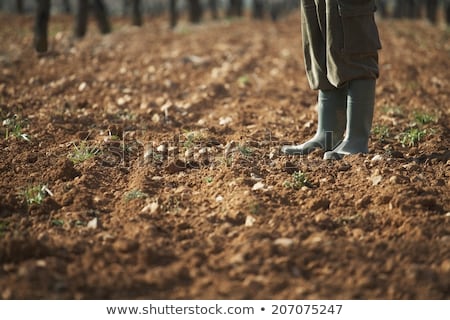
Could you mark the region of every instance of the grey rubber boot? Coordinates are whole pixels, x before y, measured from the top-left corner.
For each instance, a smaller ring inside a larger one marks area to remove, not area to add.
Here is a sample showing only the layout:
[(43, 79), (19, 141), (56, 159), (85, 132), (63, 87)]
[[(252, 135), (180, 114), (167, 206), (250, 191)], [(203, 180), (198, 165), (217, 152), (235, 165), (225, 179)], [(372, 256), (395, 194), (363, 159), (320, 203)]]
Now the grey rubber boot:
[(350, 81), (348, 86), (347, 109), (347, 120), (346, 131), (344, 139), (335, 149), (324, 154), (324, 159), (342, 159), (345, 155), (361, 153), (368, 153), (368, 141), (371, 129), (373, 116), (375, 97), (375, 89), (376, 79), (365, 79), (363, 80), (354, 80)]
[(345, 127), (345, 117), (347, 101), (347, 87), (335, 89), (336, 90), (319, 91), (318, 100), (318, 127), (315, 136), (311, 139), (300, 145), (286, 145), (281, 148), (281, 152), (288, 155), (306, 155), (317, 149), (322, 149), (326, 151), (333, 150), (336, 145), (338, 145), (343, 138)]

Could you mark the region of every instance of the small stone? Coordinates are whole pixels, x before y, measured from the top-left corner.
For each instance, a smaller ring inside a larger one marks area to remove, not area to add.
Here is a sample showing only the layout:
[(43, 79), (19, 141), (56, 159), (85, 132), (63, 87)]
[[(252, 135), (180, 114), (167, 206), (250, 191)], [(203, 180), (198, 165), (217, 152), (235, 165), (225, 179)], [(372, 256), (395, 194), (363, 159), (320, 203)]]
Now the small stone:
[(376, 155), (370, 160), (373, 162), (375, 162), (383, 160), (383, 157), (382, 156), (377, 154), (378, 155)]
[(200, 66), (205, 64), (209, 62), (209, 59), (206, 57), (202, 57), (194, 55), (189, 55), (184, 57), (183, 58), (183, 62), (187, 63), (191, 63), (195, 66)]
[(155, 113), (152, 117), (151, 119), (153, 123), (159, 123), (160, 121), (160, 115)]
[(255, 191), (263, 189), (266, 186), (261, 182), (257, 182), (257, 183), (253, 185), (252, 190)]
[(314, 221), (317, 223), (325, 222), (325, 221), (329, 220), (329, 219), (328, 215), (327, 215), (323, 213), (318, 213), (320, 214), (316, 214), (314, 218)]
[(215, 198), (216, 203), (217, 202), (222, 202), (224, 200), (223, 196), (219, 195)]
[(222, 125), (223, 126), (231, 123), (232, 122), (232, 118), (230, 117), (220, 117), (219, 120), (219, 125)]
[(312, 127), (314, 124), (314, 122), (312, 121), (308, 121), (304, 124), (304, 128), (308, 128), (308, 129)]
[(141, 210), (141, 213), (149, 213), (151, 214), (156, 213), (159, 207), (159, 204), (157, 202), (153, 202), (148, 204)]
[(380, 175), (374, 175), (376, 176), (372, 176), (370, 179), (372, 183), (373, 187), (374, 186), (379, 185), (382, 180), (382, 176)]
[(121, 97), (117, 99), (117, 103), (119, 106), (123, 106), (126, 102), (125, 98), (123, 97)]
[(323, 234), (319, 233), (315, 233), (311, 235), (304, 241), (307, 244), (317, 244), (323, 242), (324, 240)]
[(245, 226), (247, 227), (249, 227), (253, 226), (256, 221), (256, 220), (253, 216), (249, 215), (246, 217)]
[(395, 175), (394, 175), (389, 178), (389, 182), (395, 184), (400, 184), (401, 182), (401, 180), (399, 176)]
[(251, 172), (250, 176), (252, 180), (257, 181), (261, 181), (262, 179), (261, 177), (256, 174), (252, 173)]
[(236, 254), (232, 257), (230, 258), (229, 262), (232, 264), (242, 264), (245, 260), (244, 256), (242, 254), (238, 253), (239, 254)]
[(450, 259), (447, 259), (443, 261), (441, 265), (441, 270), (445, 273), (449, 273), (450, 271)]
[(402, 165), (402, 169), (403, 168), (409, 171), (414, 171), (419, 169), (419, 167), (416, 163), (412, 162), (413, 163), (407, 163), (409, 164)]
[(89, 229), (97, 229), (98, 227), (98, 218), (94, 218), (88, 222), (87, 227)]
[(164, 144), (160, 145), (159, 145), (156, 150), (159, 152), (163, 153), (164, 152), (167, 150), (167, 146)]
[(282, 246), (284, 247), (288, 247), (294, 244), (294, 240), (289, 238), (279, 238), (274, 241), (275, 246), (276, 245)]
[(354, 237), (358, 239), (362, 238), (364, 236), (364, 232), (363, 230), (359, 228), (356, 228), (352, 230), (352, 233), (353, 237)]
[(81, 92), (85, 90), (87, 86), (86, 82), (83, 82), (79, 85), (78, 90), (79, 91)]
[(36, 266), (38, 267), (45, 268), (47, 265), (46, 261), (41, 259), (42, 260), (37, 260), (36, 262)]

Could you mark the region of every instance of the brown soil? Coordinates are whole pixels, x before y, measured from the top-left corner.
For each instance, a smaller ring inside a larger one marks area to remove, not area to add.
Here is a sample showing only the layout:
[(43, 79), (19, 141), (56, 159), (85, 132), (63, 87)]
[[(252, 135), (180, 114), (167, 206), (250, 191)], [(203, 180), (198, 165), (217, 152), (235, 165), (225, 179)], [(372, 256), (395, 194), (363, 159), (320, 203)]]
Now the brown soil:
[[(450, 152), (450, 58), (450, 32), (419, 22), (383, 21), (379, 23), (384, 48), (381, 53), (374, 128), (367, 155), (354, 155), (340, 161), (323, 161), (320, 151), (307, 157), (283, 157), (279, 151), (281, 144), (301, 141), (313, 135), (316, 125), (315, 94), (307, 85), (302, 59), (299, 14), (295, 14), (276, 24), (243, 20), (180, 26), (175, 32), (168, 30), (166, 20), (149, 21), (141, 30), (116, 20), (114, 33), (103, 38), (92, 25), (86, 39), (76, 42), (70, 39), (71, 19), (55, 18), (51, 24), (51, 53), (39, 57), (30, 49), (32, 18), (0, 16), (0, 108), (2, 124), (0, 131), (0, 296), (4, 299), (132, 299), (136, 298), (159, 299), (450, 299)], [(408, 147), (405, 133), (412, 128), (423, 133), (419, 142)], [(75, 161), (76, 151), (90, 150), (91, 159)], [(42, 199), (26, 194), (34, 186), (48, 188), (40, 193)], [(304, 173), (309, 183), (303, 184), (298, 172)]]

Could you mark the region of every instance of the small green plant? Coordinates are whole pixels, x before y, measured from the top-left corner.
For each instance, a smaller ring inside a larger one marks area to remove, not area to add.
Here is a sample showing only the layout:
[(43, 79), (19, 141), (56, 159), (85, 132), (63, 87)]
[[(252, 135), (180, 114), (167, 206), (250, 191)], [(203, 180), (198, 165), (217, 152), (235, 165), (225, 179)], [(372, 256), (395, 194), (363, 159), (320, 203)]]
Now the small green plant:
[(144, 199), (148, 197), (148, 194), (140, 190), (133, 190), (128, 192), (127, 192), (124, 197), (127, 202), (136, 199)]
[(423, 125), (431, 123), (436, 121), (436, 117), (432, 115), (425, 112), (417, 111), (415, 111), (413, 115), (414, 115), (414, 119), (417, 125)]
[(249, 204), (248, 208), (249, 212), (253, 215), (258, 215), (259, 212), (260, 214), (261, 209), (261, 205), (257, 202), (252, 202), (254, 203)]
[(411, 147), (415, 146), (427, 136), (427, 131), (424, 129), (415, 128), (411, 128), (406, 131), (400, 134), (399, 136), (399, 140), (403, 147)]
[(385, 105), (382, 109), (383, 112), (388, 115), (395, 116), (399, 116), (403, 114), (403, 108), (400, 106), (395, 106)]
[(306, 174), (300, 171), (296, 171), (291, 175), (291, 179), (286, 181), (285, 180), (284, 186), (288, 188), (296, 189), (296, 190), (301, 188), (304, 187), (312, 187), (312, 183), (310, 182), (308, 176), (307, 178)]
[(22, 193), (24, 197), (27, 204), (28, 205), (34, 205), (32, 204), (40, 205), (48, 194), (48, 188), (44, 185), (33, 185), (35, 186), (30, 186), (25, 189)]
[(206, 177), (205, 180), (206, 184), (207, 182), (208, 184), (213, 182), (213, 178), (211, 177)]
[(15, 137), (20, 138), (26, 141), (30, 142), (30, 137), (26, 134), (22, 132), (24, 127), (27, 125), (25, 120), (21, 119), (18, 115), (14, 115), (11, 117), (7, 118), (2, 121), (2, 124), (5, 128), (5, 138), (6, 140), (10, 138), (11, 137)]
[(53, 219), (52, 221), (51, 219), (51, 224), (52, 226), (61, 227), (64, 225), (64, 221), (60, 219)]
[(95, 146), (88, 145), (86, 141), (82, 141), (79, 145), (73, 144), (73, 151), (69, 154), (68, 158), (75, 164), (79, 164), (100, 154), (101, 150)]
[(373, 127), (372, 132), (376, 137), (378, 139), (382, 142), (386, 140), (386, 138), (389, 138), (390, 136), (390, 131), (388, 127), (384, 125), (377, 125)]
[(239, 85), (239, 86), (244, 87), (250, 83), (250, 79), (248, 75), (242, 75), (244, 76), (240, 76), (237, 81)]
[(188, 131), (184, 133), (184, 135), (186, 139), (183, 144), (183, 146), (187, 149), (189, 149), (193, 147), (197, 144), (198, 144), (205, 138), (202, 132), (196, 131)]
[(163, 155), (156, 152), (151, 152), (149, 156), (149, 160), (150, 159), (156, 162), (160, 162), (163, 161)]
[(74, 223), (75, 226), (77, 227), (81, 227), (86, 226), (86, 223), (85, 222), (80, 220), (76, 220)]
[(238, 148), (238, 150), (243, 156), (248, 157), (252, 155), (253, 153), (253, 149), (247, 146), (243, 145), (239, 145)]

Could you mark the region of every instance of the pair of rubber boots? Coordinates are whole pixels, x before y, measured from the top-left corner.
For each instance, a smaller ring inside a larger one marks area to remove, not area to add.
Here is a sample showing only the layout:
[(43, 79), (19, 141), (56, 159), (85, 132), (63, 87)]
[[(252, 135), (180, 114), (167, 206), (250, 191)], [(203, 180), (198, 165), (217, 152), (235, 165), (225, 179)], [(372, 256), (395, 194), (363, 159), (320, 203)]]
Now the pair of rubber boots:
[(318, 101), (318, 127), (315, 136), (311, 139), (300, 145), (283, 146), (281, 150), (284, 153), (290, 155), (305, 155), (310, 153), (319, 148), (325, 150), (324, 159), (333, 159), (338, 160), (349, 154), (368, 153), (368, 141), (372, 124), (375, 96), (375, 86), (376, 80), (368, 79), (361, 80), (352, 80), (346, 86), (332, 90), (320, 90)]

